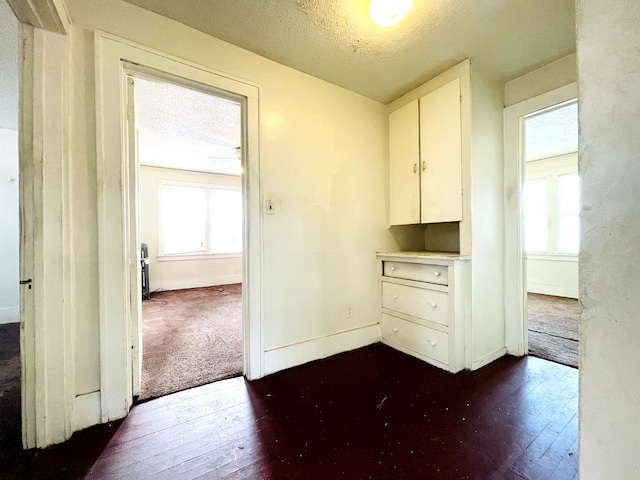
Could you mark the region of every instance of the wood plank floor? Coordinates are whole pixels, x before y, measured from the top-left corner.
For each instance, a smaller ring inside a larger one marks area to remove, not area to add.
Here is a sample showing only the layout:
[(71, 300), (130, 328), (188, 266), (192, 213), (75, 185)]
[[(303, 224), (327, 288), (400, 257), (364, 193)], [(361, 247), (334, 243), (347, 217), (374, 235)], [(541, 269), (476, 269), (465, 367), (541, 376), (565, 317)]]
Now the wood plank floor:
[(178, 393), (135, 406), (126, 420), (92, 428), (75, 435), (68, 443), (39, 452), (22, 452), (6, 470), (4, 478), (175, 479), (237, 479), (246, 478), (281, 479), (427, 479), (577, 479), (577, 412), (578, 370), (533, 357), (517, 358), (505, 357), (478, 371), (452, 375), (379, 344), (285, 371), (250, 384), (240, 377)]

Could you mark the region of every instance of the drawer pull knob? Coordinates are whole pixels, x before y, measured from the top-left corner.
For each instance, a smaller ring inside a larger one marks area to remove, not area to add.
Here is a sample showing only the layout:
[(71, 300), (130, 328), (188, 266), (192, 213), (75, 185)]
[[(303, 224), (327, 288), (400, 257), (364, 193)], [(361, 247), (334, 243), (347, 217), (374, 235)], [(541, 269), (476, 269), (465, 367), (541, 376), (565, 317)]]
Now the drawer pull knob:
[(439, 271), (435, 271), (434, 274), (436, 276), (440, 276), (441, 274), (441, 272)]
[(435, 341), (431, 340), (427, 340), (429, 344), (430, 343), (434, 348), (437, 345)]
[(436, 308), (437, 306), (437, 304), (435, 303), (430, 303), (430, 305), (432, 308)]
[(396, 267), (395, 266), (391, 266), (391, 271), (395, 271), (396, 269)]
[(396, 295), (394, 295), (392, 296), (394, 300), (397, 300), (398, 296)]
[(397, 333), (398, 331), (398, 329), (394, 327), (393, 329), (392, 329), (394, 333)]

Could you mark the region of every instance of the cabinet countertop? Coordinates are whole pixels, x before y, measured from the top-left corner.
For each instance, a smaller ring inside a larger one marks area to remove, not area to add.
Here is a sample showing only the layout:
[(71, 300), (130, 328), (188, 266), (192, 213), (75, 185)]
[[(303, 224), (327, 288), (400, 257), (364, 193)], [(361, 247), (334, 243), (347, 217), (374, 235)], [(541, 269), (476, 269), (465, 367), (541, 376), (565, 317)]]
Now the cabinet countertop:
[(457, 253), (443, 252), (413, 251), (415, 252), (378, 252), (375, 254), (379, 257), (406, 259), (438, 260), (468, 260), (472, 257), (468, 255), (462, 255)]

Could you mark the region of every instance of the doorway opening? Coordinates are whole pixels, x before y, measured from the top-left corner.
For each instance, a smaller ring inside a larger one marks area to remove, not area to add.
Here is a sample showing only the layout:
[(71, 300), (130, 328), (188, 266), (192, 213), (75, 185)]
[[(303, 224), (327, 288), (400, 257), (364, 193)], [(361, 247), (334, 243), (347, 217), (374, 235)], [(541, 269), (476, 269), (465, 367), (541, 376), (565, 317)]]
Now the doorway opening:
[(132, 303), (133, 321), (139, 337), (138, 366), (134, 360), (134, 394), (142, 401), (242, 374), (244, 369), (243, 336), (243, 234), (245, 197), (242, 178), (243, 103), (230, 94), (195, 88), (141, 74), (128, 76), (129, 155), (135, 157), (133, 195), (137, 200), (132, 207), (140, 254), (139, 282), (134, 282), (137, 298)]
[(5, 461), (21, 449), (21, 405), (20, 308), (20, 274), (19, 247), (20, 237), (19, 214), (19, 143), (18, 139), (19, 121), (19, 71), (18, 21), (6, 1), (0, 0), (0, 206), (0, 251), (3, 256), (0, 279), (0, 471)]
[(522, 246), (526, 261), (524, 282), (526, 295), (526, 342), (529, 354), (577, 368), (579, 331), (578, 275), (580, 188), (578, 173), (578, 130), (577, 103), (575, 99), (525, 115), (523, 122), (523, 132), (524, 176), (522, 186), (524, 241)]

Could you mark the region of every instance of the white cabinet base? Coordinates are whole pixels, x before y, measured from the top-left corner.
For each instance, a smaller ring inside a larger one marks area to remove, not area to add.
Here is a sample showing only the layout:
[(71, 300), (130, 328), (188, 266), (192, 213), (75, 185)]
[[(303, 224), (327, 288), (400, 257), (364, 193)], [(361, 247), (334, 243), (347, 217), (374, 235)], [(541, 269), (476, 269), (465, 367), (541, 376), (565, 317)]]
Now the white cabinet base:
[(465, 341), (465, 332), (468, 321), (467, 299), (461, 292), (465, 291), (464, 285), (468, 284), (469, 258), (455, 254), (442, 254), (422, 252), (406, 253), (394, 253), (378, 254), (378, 258), (382, 261), (381, 292), (381, 320), (382, 342), (392, 347), (421, 359), (433, 365), (454, 373), (466, 368)]

